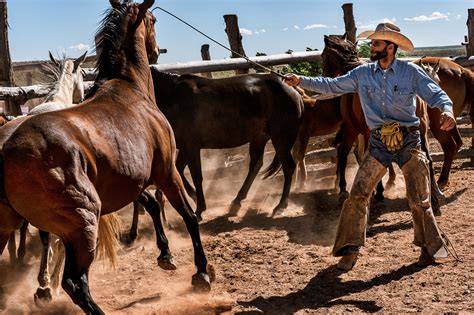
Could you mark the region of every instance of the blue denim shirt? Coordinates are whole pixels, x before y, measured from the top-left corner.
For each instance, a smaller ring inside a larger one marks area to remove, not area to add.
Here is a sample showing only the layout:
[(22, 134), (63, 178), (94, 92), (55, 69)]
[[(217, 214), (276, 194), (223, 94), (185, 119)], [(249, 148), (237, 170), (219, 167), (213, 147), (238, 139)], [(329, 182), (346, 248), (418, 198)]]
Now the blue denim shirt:
[(438, 108), (442, 111), (452, 112), (452, 102), (445, 92), (418, 66), (412, 63), (395, 59), (386, 71), (382, 70), (377, 63), (369, 63), (359, 66), (342, 76), (335, 78), (301, 76), (300, 87), (320, 93), (337, 94), (358, 93), (360, 98), (367, 125), (371, 129), (379, 127), (386, 123), (398, 122), (403, 126), (419, 126), (419, 119), (416, 115), (416, 95), (420, 96), (429, 106)]

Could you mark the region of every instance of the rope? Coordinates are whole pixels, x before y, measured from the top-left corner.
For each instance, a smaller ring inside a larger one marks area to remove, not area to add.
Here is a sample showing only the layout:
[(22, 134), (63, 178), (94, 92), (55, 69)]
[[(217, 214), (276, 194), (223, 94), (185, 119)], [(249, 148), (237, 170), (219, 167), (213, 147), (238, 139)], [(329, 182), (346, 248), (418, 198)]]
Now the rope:
[(177, 16), (174, 14), (158, 6), (152, 10), (153, 13), (153, 10), (158, 9), (170, 15), (191, 28), (202, 35), (218, 45), (229, 51), (234, 54), (244, 59), (248, 62), (266, 71), (268, 71), (282, 78), (285, 78), (285, 76), (271, 69), (256, 62), (251, 60), (246, 56), (234, 51), (226, 46), (215, 40), (195, 27), (190, 24)]

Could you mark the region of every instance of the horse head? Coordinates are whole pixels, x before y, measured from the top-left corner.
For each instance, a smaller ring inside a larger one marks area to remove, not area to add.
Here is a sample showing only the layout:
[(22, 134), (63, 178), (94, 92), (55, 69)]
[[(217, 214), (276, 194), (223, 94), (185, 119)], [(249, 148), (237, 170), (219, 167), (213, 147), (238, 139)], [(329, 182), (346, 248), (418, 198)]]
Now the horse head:
[(156, 62), (159, 54), (159, 50), (156, 40), (156, 36), (154, 28), (155, 18), (149, 10), (155, 0), (146, 0), (140, 4), (125, 0), (110, 0), (111, 7), (105, 15), (100, 27), (95, 36), (97, 59), (96, 71), (97, 71), (96, 83), (99, 84), (112, 78), (130, 76), (132, 73), (123, 70), (132, 67), (148, 68), (149, 64)]
[(356, 45), (348, 40), (346, 34), (342, 35), (325, 35), (324, 37), (325, 47), (322, 53), (323, 65), (323, 76), (333, 77), (344, 74), (351, 69), (361, 64), (361, 60), (359, 59)]
[(434, 66), (429, 63), (424, 64), (423, 61), (423, 56), (420, 60), (420, 66), (430, 78), (439, 84), (441, 80), (440, 79), (438, 75), (438, 72), (440, 68), (440, 62), (439, 58), (437, 62)]

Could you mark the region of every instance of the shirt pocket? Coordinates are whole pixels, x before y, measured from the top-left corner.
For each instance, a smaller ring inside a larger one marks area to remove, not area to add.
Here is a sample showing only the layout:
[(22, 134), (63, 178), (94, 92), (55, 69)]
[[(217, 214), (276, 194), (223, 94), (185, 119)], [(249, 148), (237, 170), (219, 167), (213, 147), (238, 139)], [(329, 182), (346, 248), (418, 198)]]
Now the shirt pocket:
[(377, 104), (380, 102), (380, 94), (376, 87), (370, 86), (364, 86), (363, 85), (362, 90), (363, 95), (364, 93), (365, 99), (369, 99)]
[(407, 88), (401, 87), (394, 91), (394, 98), (393, 100), (395, 104), (393, 105), (404, 106), (412, 106), (413, 102), (414, 92)]

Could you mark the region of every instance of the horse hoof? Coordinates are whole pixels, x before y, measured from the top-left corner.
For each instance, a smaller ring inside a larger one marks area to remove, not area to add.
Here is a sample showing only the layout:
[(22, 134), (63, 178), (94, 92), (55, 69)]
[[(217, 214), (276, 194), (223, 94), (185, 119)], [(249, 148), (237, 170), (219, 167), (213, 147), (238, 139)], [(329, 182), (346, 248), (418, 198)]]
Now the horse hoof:
[(210, 278), (208, 274), (203, 272), (199, 273), (196, 273), (196, 274), (192, 276), (192, 284), (197, 291), (204, 292), (209, 292), (211, 289)]
[(50, 302), (52, 299), (51, 287), (50, 289), (49, 287), (43, 288), (39, 287), (34, 295), (34, 300), (37, 305), (46, 302)]
[(376, 193), (374, 196), (374, 200), (379, 202), (384, 200), (385, 198), (383, 194), (384, 193)]
[(158, 265), (158, 266), (164, 270), (176, 270), (177, 268), (177, 266), (174, 261), (173, 257), (158, 257), (157, 261)]
[(241, 203), (238, 201), (233, 200), (231, 204), (228, 211), (229, 216), (236, 216), (239, 211), (241, 207)]
[(441, 214), (441, 211), (439, 207), (433, 207), (433, 214), (436, 216), (441, 216), (442, 212)]
[(208, 263), (206, 270), (209, 276), (211, 284), (212, 283), (215, 281), (216, 277), (215, 269), (213, 265), (209, 264)]
[(196, 216), (197, 222), (201, 222), (203, 219), (201, 215), (201, 213), (196, 213)]
[(274, 217), (282, 214), (286, 208), (287, 207), (280, 206), (278, 206), (274, 208), (272, 212), (272, 217)]

